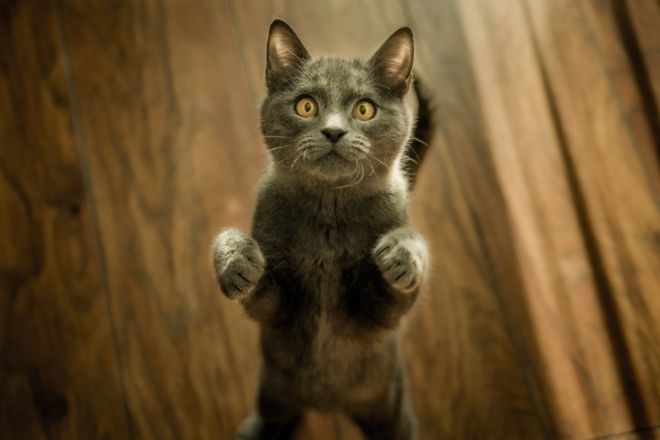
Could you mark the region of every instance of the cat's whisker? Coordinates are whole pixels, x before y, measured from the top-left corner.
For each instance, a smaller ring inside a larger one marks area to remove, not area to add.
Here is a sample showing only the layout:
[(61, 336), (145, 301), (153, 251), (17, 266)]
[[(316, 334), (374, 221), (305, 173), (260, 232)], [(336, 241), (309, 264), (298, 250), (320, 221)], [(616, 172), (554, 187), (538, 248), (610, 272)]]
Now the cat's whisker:
[(305, 162), (309, 160), (309, 154), (313, 148), (315, 146), (308, 141), (307, 142), (303, 142), (299, 149), (301, 153), (302, 158)]
[(267, 152), (270, 152), (278, 150), (289, 146), (287, 145), (284, 145), (280, 146), (271, 148), (267, 148)]
[[(335, 189), (340, 189), (347, 188), (351, 186), (351, 181), (348, 181), (350, 182), (344, 185), (340, 185), (333, 188)], [(356, 166), (354, 171), (357, 171), (357, 163), (356, 161)], [(354, 172), (351, 172), (351, 176), (353, 173)]]
[(374, 154), (369, 152), (370, 151), (365, 151), (366, 154), (371, 158), (381, 165), (385, 168), (389, 168), (387, 164), (386, 164), (381, 160), (377, 158)]
[(415, 151), (416, 150), (411, 150), (415, 155), (418, 158), (416, 159), (410, 155), (406, 155), (405, 158), (405, 162), (408, 163), (412, 163), (417, 166), (420, 162), (420, 159), (418, 155)]
[(297, 162), (302, 158), (305, 160), (307, 159), (304, 157), (307, 150), (308, 149), (304, 149), (301, 151), (296, 152), (298, 153), (296, 157), (291, 164), (290, 168), (293, 172), (293, 170)]
[(429, 145), (428, 143), (417, 137), (413, 137), (410, 139), (418, 142), (428, 147)]
[(419, 161), (411, 157), (407, 157), (406, 160), (406, 162), (411, 163), (415, 165), (419, 165)]
[(302, 158), (305, 162), (309, 161), (309, 155), (310, 151), (311, 150), (307, 149), (306, 150), (302, 152)]
[(284, 164), (290, 159), (295, 156), (299, 152), (295, 151), (293, 153), (279, 160), (275, 160), (274, 162), (279, 165), (280, 164)]
[(359, 172), (356, 181), (350, 186), (354, 186), (357, 185), (363, 181), (365, 174), (365, 170), (362, 162), (357, 162), (359, 166)]
[(273, 148), (267, 148), (269, 149), (265, 152), (252, 158), (242, 165), (237, 174), (238, 175), (240, 176), (247, 168), (249, 166), (255, 162), (256, 161), (268, 155), (273, 151), (287, 147), (287, 145), (282, 146)]
[[(410, 148), (410, 146), (406, 146), (408, 152), (409, 151), (413, 153), (416, 157), (416, 159), (412, 158), (414, 157), (408, 156), (408, 157), (415, 165), (419, 165), (419, 163), (421, 159), (418, 154), (416, 150), (414, 148)], [(413, 137), (413, 139), (423, 143), (424, 145), (428, 146), (428, 144), (424, 142), (420, 139), (415, 137)]]
[(356, 181), (356, 185), (360, 183), (364, 180), (365, 174), (365, 168), (362, 162), (359, 162), (360, 166), (360, 176), (357, 182)]
[(351, 187), (356, 185), (360, 183), (363, 179), (365, 174), (364, 173), (364, 167), (361, 161), (356, 161), (355, 163), (356, 165), (355, 170), (356, 176), (352, 181), (345, 185), (335, 187), (335, 189), (342, 189)]

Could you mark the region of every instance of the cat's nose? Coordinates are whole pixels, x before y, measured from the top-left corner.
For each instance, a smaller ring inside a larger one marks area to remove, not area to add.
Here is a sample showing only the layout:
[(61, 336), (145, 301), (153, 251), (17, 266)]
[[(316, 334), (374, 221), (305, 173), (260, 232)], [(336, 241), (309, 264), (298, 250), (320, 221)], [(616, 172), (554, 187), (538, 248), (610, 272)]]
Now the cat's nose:
[(336, 143), (341, 137), (347, 133), (347, 131), (340, 128), (326, 128), (321, 130), (321, 131), (332, 143)]

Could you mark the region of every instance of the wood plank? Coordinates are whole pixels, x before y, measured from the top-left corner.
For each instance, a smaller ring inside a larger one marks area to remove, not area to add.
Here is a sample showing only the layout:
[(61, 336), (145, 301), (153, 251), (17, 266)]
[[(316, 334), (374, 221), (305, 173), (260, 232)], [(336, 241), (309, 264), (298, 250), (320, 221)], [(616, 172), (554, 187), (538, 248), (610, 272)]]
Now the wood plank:
[(534, 371), (543, 382), (560, 437), (588, 438), (634, 428), (608, 336), (607, 323), (600, 311), (598, 290), (585, 245), (558, 137), (544, 87), (543, 74), (538, 63), (523, 6), (520, 2), (494, 3), (482, 0), (468, 0), (459, 3), (474, 64), (479, 66), (475, 71), (497, 171), (514, 226), (513, 232), (524, 278), (527, 309), (533, 325), (534, 343), (538, 345), (541, 358)]
[(607, 321), (607, 328), (634, 423), (638, 429), (660, 423), (660, 351), (649, 348), (660, 346), (660, 285), (658, 240), (660, 224), (658, 191), (660, 179), (654, 142), (647, 119), (638, 116), (645, 112), (629, 59), (620, 40), (612, 2), (527, 1), (531, 25), (556, 111), (557, 122), (562, 135), (569, 172), (574, 174), (577, 187), (578, 208), (589, 227), (584, 232), (598, 284), (601, 309)]
[(512, 226), (494, 166), (481, 103), (477, 95), (474, 71), (481, 67), (470, 59), (456, 1), (410, 3), (409, 16), (418, 35), (417, 67), (424, 74), (434, 95), (439, 133), (437, 144), (431, 148), (437, 158), (422, 169), (419, 184), (420, 196), (425, 193), (431, 207), (423, 219), (428, 222), (436, 259), (441, 258), (433, 267), (438, 274), (439, 291), (445, 299), (429, 317), (429, 323), (443, 322), (441, 329), (428, 328), (418, 336), (437, 333), (443, 342), (434, 350), (444, 365), (428, 376), (445, 375), (439, 389), (443, 390), (443, 398), (431, 414), (444, 418), (443, 425), (430, 432), (461, 438), (534, 438), (556, 435), (539, 382), (532, 369), (538, 365), (538, 354), (534, 352), (533, 329), (524, 308), (517, 310), (504, 307), (507, 303), (524, 303), (524, 286), (511, 230)]
[[(331, 3), (234, 1), (195, 4), (158, 0), (115, 4), (67, 0), (57, 4), (71, 61), (80, 115), (80, 141), (89, 163), (91, 193), (100, 232), (101, 257), (93, 253), (94, 239), (75, 150), (61, 147), (54, 163), (70, 177), (66, 184), (51, 181), (51, 135), (62, 145), (73, 146), (61, 59), (36, 58), (58, 39), (28, 40), (39, 50), (22, 52), (24, 33), (53, 28), (23, 11), (0, 67), (0, 104), (19, 106), (6, 81), (21, 81), (8, 60), (18, 59), (41, 76), (39, 89), (25, 79), (20, 98), (32, 103), (24, 117), (41, 121), (52, 131), (30, 132), (10, 118), (5, 139), (18, 138), (50, 160), (36, 168), (23, 150), (3, 149), (0, 166), (0, 206), (18, 214), (0, 219), (1, 247), (20, 250), (0, 265), (1, 289), (30, 291), (23, 301), (44, 301), (52, 315), (3, 295), (0, 309), (10, 311), (11, 326), (0, 326), (0, 339), (15, 348), (36, 331), (44, 346), (24, 355), (23, 365), (54, 365), (52, 372), (68, 374), (47, 343), (62, 343), (45, 330), (44, 320), (77, 336), (63, 347), (101, 347), (69, 362), (84, 370), (72, 380), (69, 415), (60, 422), (38, 423), (27, 376), (9, 380), (4, 362), (0, 381), (19, 405), (0, 400), (8, 436), (91, 438), (91, 427), (119, 438), (231, 438), (242, 418), (251, 411), (259, 362), (255, 327), (238, 306), (219, 296), (207, 253), (214, 231), (231, 224), (247, 231), (254, 203), (254, 185), (267, 159), (259, 135), (256, 107), (262, 95), (266, 29), (275, 16), (290, 22), (313, 52), (365, 57), (396, 27), (411, 23), (417, 39), (417, 63), (435, 97), (440, 131), (420, 176), (412, 204), (415, 223), (432, 244), (433, 274), (428, 293), (409, 320), (404, 346), (422, 438), (527, 438), (600, 435), (657, 422), (658, 353), (645, 348), (658, 343), (658, 292), (657, 205), (658, 173), (653, 131), (609, 2), (591, 3), (511, 2), (506, 9), (483, 0), (426, 2), (372, 1)], [(129, 420), (112, 424), (121, 408), (121, 391), (112, 360), (95, 369), (99, 357), (112, 359), (108, 320), (102, 309), (100, 263), (104, 263)], [(344, 417), (310, 414), (298, 433), (299, 438), (361, 438)], [(50, 298), (50, 284), (60, 285), (61, 261), (85, 261), (79, 281)], [(68, 312), (56, 298), (69, 298), (72, 305), (82, 296), (92, 305), (86, 317), (59, 322)], [(107, 399), (88, 399), (89, 385), (110, 387)], [(523, 8), (529, 9), (531, 30), (526, 28)], [(542, 64), (536, 66), (532, 35)], [(58, 391), (62, 379), (48, 376)], [(632, 20), (639, 20), (639, 9), (631, 9)], [(632, 402), (637, 395), (643, 415)], [(43, 255), (32, 252), (43, 244)]]
[(0, 183), (0, 371), (0, 439), (128, 438), (127, 426), (99, 258), (84, 185), (74, 132), (75, 116), (69, 96), (66, 63), (59, 41), (59, 29), (50, 1), (34, 2), (1, 2), (0, 7)]
[[(429, 291), (409, 321), (404, 347), (410, 373), (414, 405), (418, 414), (421, 438), (467, 438), (484, 436), (515, 438), (536, 438), (542, 436), (539, 409), (531, 396), (525, 376), (525, 366), (521, 366), (505, 324), (494, 282), (496, 276), (486, 255), (487, 249), (474, 218), (475, 200), (466, 198), (466, 187), (490, 172), (487, 155), (480, 154), (475, 169), (465, 173), (466, 161), (476, 158), (465, 156), (456, 157), (448, 153), (481, 142), (482, 129), (479, 123), (465, 122), (478, 118), (479, 109), (473, 107), (477, 97), (461, 95), (473, 85), (468, 81), (472, 67), (464, 54), (465, 44), (460, 37), (461, 29), (455, 24), (458, 17), (452, 5), (425, 3), (410, 8), (390, 2), (361, 2), (359, 6), (346, 2), (325, 6), (302, 2), (291, 3), (275, 2), (267, 4), (241, 1), (230, 3), (241, 28), (239, 42), (246, 66), (254, 72), (249, 77), (255, 99), (263, 93), (264, 36), (252, 30), (266, 27), (274, 17), (283, 18), (292, 25), (313, 54), (332, 52), (344, 56), (368, 56), (388, 34), (399, 26), (412, 23), (417, 43), (417, 65), (425, 74), (434, 93), (441, 123), (446, 136), (437, 140), (421, 173), (414, 199), (413, 215), (420, 231), (430, 240), (433, 257), (432, 279)], [(498, 191), (495, 185), (484, 189), (483, 199)], [(503, 211), (497, 207), (489, 213), (502, 219)]]
[(660, 101), (660, 31), (660, 2), (653, 0), (628, 0), (624, 2), (615, 2), (613, 6), (615, 15), (618, 20), (624, 42), (633, 65), (642, 97), (645, 102), (645, 111), (652, 126), (657, 147), (660, 151), (660, 117), (659, 113)]
[(111, 2), (63, 1), (62, 16), (70, 51), (81, 112), (81, 126), (107, 266), (111, 309), (117, 328), (117, 339), (132, 432), (135, 438), (231, 438), (244, 415), (252, 408), (252, 396), (259, 366), (255, 329), (238, 304), (224, 300), (216, 285), (210, 261), (210, 246), (214, 233), (225, 224), (247, 229), (254, 204), (253, 189), (258, 174), (254, 165), (264, 162), (260, 145), (254, 141), (258, 129), (256, 113), (250, 99), (224, 3), (199, 3), (192, 7), (184, 1)]

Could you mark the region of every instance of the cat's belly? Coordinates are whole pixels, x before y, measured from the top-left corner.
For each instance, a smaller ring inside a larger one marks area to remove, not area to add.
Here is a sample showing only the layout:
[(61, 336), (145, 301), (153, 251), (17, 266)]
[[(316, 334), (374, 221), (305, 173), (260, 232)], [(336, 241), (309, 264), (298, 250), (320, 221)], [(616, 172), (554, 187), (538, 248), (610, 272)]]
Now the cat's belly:
[(265, 256), (282, 270), (274, 275), (280, 287), (281, 310), (274, 326), (262, 329), (262, 343), (269, 385), (307, 406), (325, 409), (358, 405), (380, 397), (389, 383), (396, 367), (396, 333), (392, 330), (364, 325), (357, 316), (352, 316), (347, 296), (364, 294), (359, 288), (349, 288), (343, 284), (343, 273), (367, 252), (366, 247), (355, 255), (338, 255), (322, 243), (305, 249), (297, 248), (280, 260), (276, 254)]
[(385, 392), (384, 388), (389, 384), (396, 367), (396, 351), (393, 334), (375, 339), (357, 339), (353, 336), (346, 336), (342, 330), (333, 328), (333, 324), (321, 320), (316, 333), (303, 340), (281, 331), (275, 333), (265, 332), (263, 340), (269, 386), (284, 393), (304, 406), (329, 410), (335, 408), (355, 407), (377, 399)]

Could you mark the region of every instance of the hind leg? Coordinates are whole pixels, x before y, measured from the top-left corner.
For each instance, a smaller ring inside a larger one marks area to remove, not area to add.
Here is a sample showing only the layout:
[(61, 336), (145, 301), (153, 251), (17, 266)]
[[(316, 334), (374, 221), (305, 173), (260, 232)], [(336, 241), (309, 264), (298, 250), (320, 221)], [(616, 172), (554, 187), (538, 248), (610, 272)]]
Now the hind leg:
[(360, 428), (368, 440), (411, 440), (415, 438), (415, 418), (402, 374), (398, 374), (395, 378), (385, 397), (376, 400), (369, 406), (353, 413), (351, 417)]
[(283, 440), (290, 439), (302, 415), (302, 411), (292, 403), (287, 401), (281, 396), (277, 395), (262, 384), (259, 389), (257, 403), (257, 411), (246, 418), (240, 427), (237, 434), (237, 438), (241, 440)]

